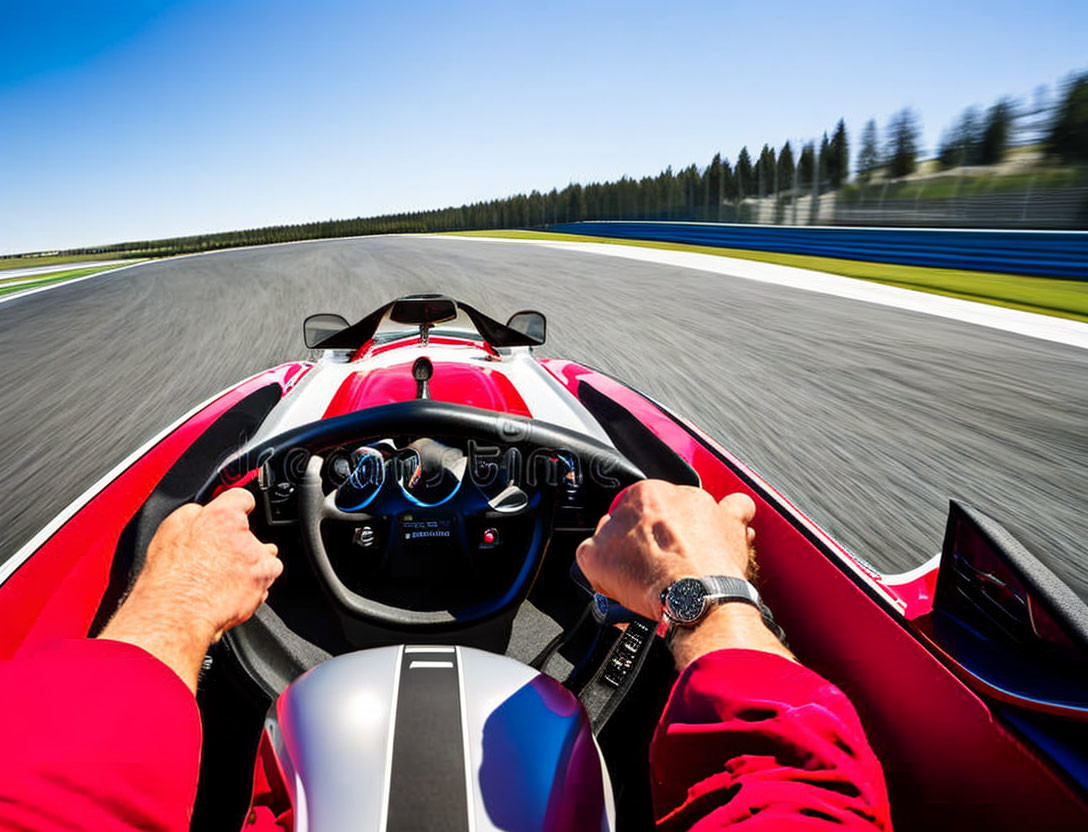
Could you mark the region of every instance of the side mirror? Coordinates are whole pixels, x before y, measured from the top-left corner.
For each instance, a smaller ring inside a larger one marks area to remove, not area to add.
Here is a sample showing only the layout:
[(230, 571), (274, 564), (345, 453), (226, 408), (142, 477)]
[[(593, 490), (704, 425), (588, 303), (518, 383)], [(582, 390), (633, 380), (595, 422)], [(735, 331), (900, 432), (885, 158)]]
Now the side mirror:
[(507, 322), (506, 326), (519, 332), (534, 341), (536, 345), (544, 345), (546, 338), (546, 317), (538, 311), (525, 310), (513, 314)]
[(304, 322), (304, 340), (307, 347), (313, 349), (318, 348), (326, 340), (349, 326), (348, 321), (340, 315), (334, 314), (315, 314), (306, 318)]
[(1088, 712), (1088, 605), (995, 520), (964, 504), (952, 500), (927, 632), (924, 621), (918, 626), (957, 665), (957, 674), (978, 691), (989, 694), (1000, 690), (999, 700), (1029, 709), (1058, 713), (1078, 712), (1082, 721)]

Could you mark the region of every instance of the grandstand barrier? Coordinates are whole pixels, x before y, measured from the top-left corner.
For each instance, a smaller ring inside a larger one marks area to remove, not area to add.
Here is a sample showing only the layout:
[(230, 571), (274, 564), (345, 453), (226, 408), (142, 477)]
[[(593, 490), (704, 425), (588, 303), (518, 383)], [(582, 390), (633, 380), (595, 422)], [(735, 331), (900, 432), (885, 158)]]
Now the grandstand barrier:
[(658, 241), (921, 266), (1039, 276), (1088, 281), (1088, 231), (1013, 231), (1001, 230), (758, 225), (710, 223), (630, 221), (587, 221), (548, 225), (548, 231), (603, 237)]

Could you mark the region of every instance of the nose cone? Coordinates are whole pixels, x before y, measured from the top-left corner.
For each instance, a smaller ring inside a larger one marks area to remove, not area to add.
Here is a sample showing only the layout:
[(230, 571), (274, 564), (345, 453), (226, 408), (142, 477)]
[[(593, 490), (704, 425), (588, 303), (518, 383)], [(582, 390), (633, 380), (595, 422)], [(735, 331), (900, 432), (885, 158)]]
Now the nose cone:
[(276, 716), (267, 729), (287, 782), (293, 784), (292, 806), (309, 829), (594, 830), (613, 828), (611, 788), (586, 715), (577, 699), (557, 682), (512, 659), (469, 648), (445, 646), (398, 646), (361, 651), (329, 659), (291, 684), (276, 703)]

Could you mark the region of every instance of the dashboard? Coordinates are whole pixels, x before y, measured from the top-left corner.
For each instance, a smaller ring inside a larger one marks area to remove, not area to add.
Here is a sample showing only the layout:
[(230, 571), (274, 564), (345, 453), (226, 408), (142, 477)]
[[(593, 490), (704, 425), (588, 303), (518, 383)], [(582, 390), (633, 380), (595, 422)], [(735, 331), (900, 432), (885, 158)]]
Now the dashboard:
[[(332, 509), (320, 525), (321, 542), (338, 579), (353, 592), (401, 609), (421, 611), (470, 607), (481, 599), (500, 597), (509, 586), (520, 586), (519, 574), (528, 562), (539, 561), (540, 552), (557, 531), (572, 534), (579, 540), (592, 533), (597, 519), (611, 501), (611, 489), (601, 490), (575, 453), (497, 444), (486, 445), (470, 440), (420, 436), (383, 438), (324, 449), (319, 456), (322, 495)], [(299, 474), (310, 463), (289, 459), (262, 487), (268, 519), (274, 526), (297, 523)]]

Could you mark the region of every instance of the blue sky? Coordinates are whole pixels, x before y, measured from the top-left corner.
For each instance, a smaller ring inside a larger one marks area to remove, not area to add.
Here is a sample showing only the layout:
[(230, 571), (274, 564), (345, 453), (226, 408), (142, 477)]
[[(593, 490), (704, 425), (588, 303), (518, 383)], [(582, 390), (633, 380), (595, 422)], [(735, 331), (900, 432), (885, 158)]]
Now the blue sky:
[(845, 116), (853, 144), (869, 116), (883, 125), (894, 110), (911, 105), (921, 113), (927, 150), (967, 104), (986, 106), (1005, 93), (1027, 98), (1040, 83), (1054, 89), (1069, 72), (1088, 67), (1088, 2), (878, 2), (577, 2), (495, 3), (236, 0), (92, 0), (69, 2), (0, 0), (0, 252), (16, 252), (436, 207), (581, 181), (654, 173), (668, 165), (703, 164), (718, 150), (733, 159), (740, 148), (817, 136)]

